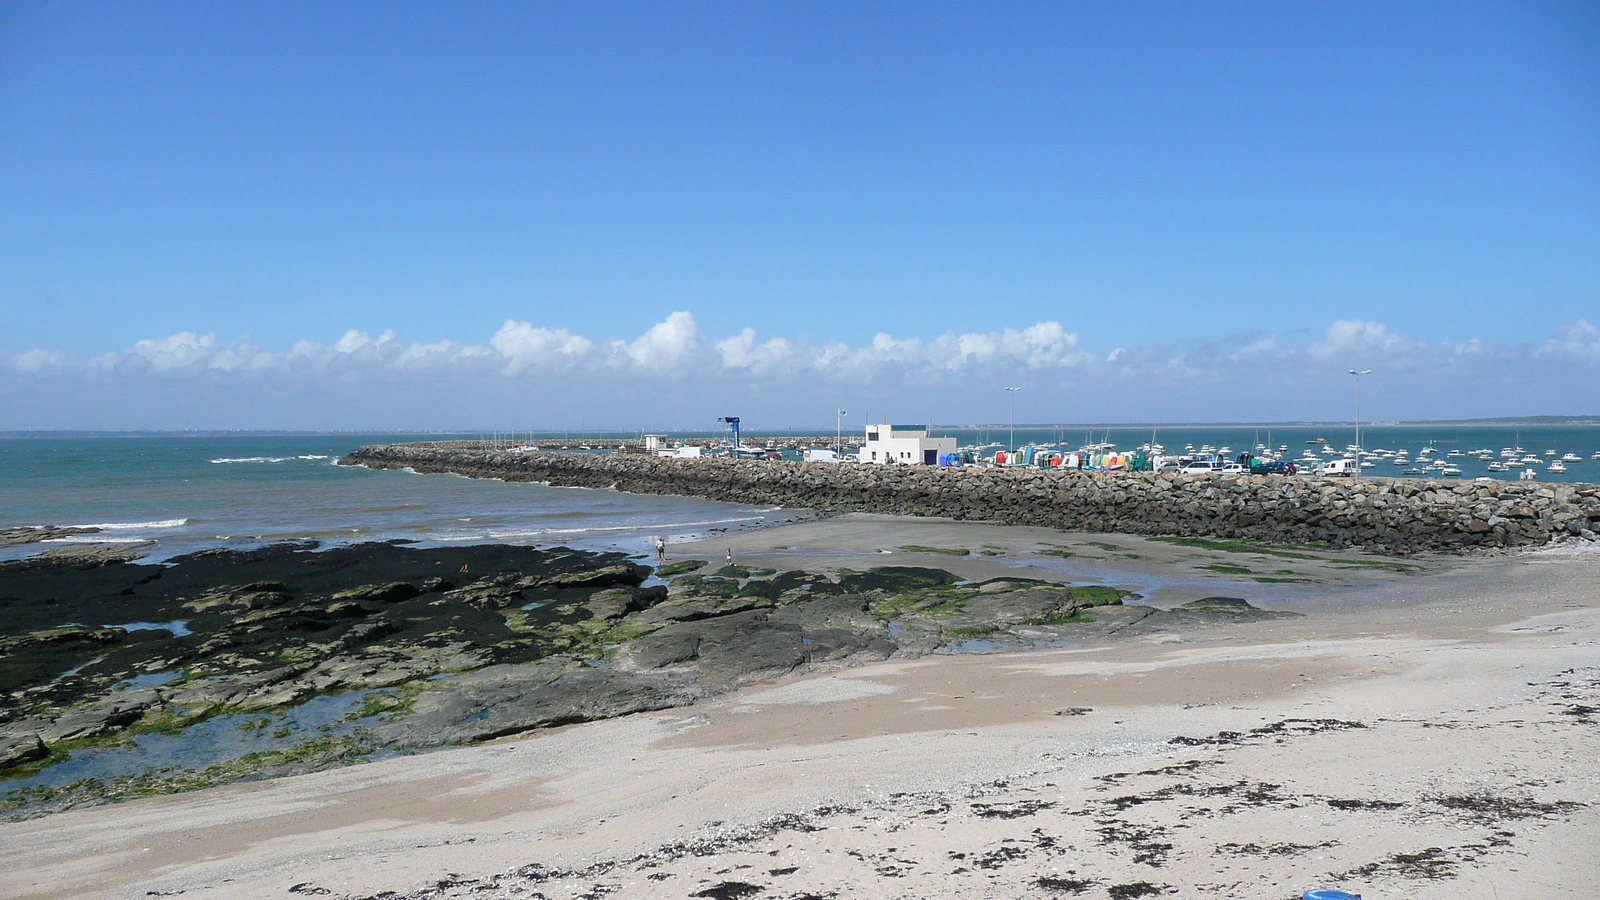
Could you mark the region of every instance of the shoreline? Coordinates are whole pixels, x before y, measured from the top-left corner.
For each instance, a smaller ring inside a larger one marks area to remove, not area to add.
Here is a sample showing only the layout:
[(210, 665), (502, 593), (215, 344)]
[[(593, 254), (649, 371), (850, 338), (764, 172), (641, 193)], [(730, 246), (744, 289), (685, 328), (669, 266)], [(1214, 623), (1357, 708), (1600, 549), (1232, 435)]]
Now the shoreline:
[[(1597, 553), (1544, 551), (1405, 580), (1410, 601), (1098, 647), (888, 661), (774, 682), (688, 709), (671, 709), (326, 772), (83, 810), (0, 827), (0, 841), (19, 862), (0, 882), (13, 897), (132, 897), (148, 890), (199, 890), (219, 898), (328, 891), (334, 897), (451, 897), (536, 890), (553, 899), (613, 886), (626, 897), (677, 897), (730, 884), (751, 884), (770, 894), (1051, 896), (1080, 881), (1085, 898), (1144, 884), (1275, 895), (1322, 885), (1407, 897), (1579, 896), (1596, 863), (1585, 851), (1600, 827), (1594, 729), (1563, 712), (1562, 694), (1598, 689), (1590, 683), (1559, 685), (1563, 669), (1590, 665), (1600, 620), (1592, 605), (1568, 610), (1600, 573)], [(1464, 587), (1496, 595), (1494, 605), (1460, 605)], [(1414, 745), (1444, 741), (1420, 758)], [(1301, 814), (1324, 809), (1322, 826)]]
[[(887, 660), (768, 682), (691, 707), (619, 718), (330, 771), (62, 813), (0, 827), (18, 865), (0, 878), (8, 897), (132, 897), (151, 889), (243, 898), (316, 891), (353, 898), (389, 890), (406, 899), (525, 892), (572, 898), (613, 884), (623, 897), (675, 897), (742, 883), (769, 895), (1000, 896), (1104, 896), (1142, 884), (1277, 895), (1316, 886), (1341, 886), (1374, 896), (1580, 896), (1597, 865), (1585, 851), (1599, 834), (1600, 732), (1569, 708), (1600, 705), (1600, 672), (1592, 680), (1600, 554), (1576, 546), (1492, 559), (1439, 558), (1420, 574), (1337, 570), (1357, 584), (1299, 586), (1340, 599), (1362, 594), (1365, 605), (1300, 603), (1305, 616), (1191, 631), (1154, 632), (1093, 646)], [(841, 517), (736, 535), (735, 557), (784, 553), (838, 570), (876, 557), (950, 559), (952, 567), (1008, 566), (999, 557), (955, 557), (862, 545), (862, 533), (981, 548), (997, 530), (1034, 545), (1036, 534), (1000, 526)], [(1124, 570), (1209, 564), (1174, 556), (1115, 561)], [(1443, 741), (1447, 752), (1416, 754), (1429, 740)], [(1170, 585), (1151, 605), (1182, 600)]]
[[(769, 548), (768, 529), (744, 529), (670, 547), (675, 561), (655, 571), (635, 564), (560, 575), (554, 598), (540, 570), (623, 562), (560, 548), (521, 550), (502, 545), (365, 544), (342, 547), (284, 544), (247, 551), (222, 549), (152, 567), (129, 567), (139, 554), (90, 544), (0, 564), (0, 575), (19, 596), (0, 677), (13, 702), (0, 710), (0, 766), (12, 781), (0, 802), (5, 819), (91, 803), (361, 761), (374, 750), (471, 742), (502, 734), (697, 702), (768, 678), (891, 657), (988, 652), (1119, 640), (1161, 629), (1185, 630), (1270, 617), (1334, 585), (1347, 590), (1440, 567), (1350, 554), (1315, 554), (1254, 545), (1133, 538), (1117, 544), (1049, 529), (851, 514), (831, 520), (786, 516), (785, 537), (811, 546)], [(55, 765), (116, 746), (129, 735), (186, 735), (280, 718), (273, 730), (291, 734), (309, 697), (353, 702), (336, 748), (269, 743), (256, 749), (277, 762), (239, 769), (225, 760), (166, 779), (92, 762), (82, 771), (89, 787), (64, 792)], [(465, 560), (492, 573), (464, 586), (442, 577)], [(465, 701), (477, 725), (461, 729), (449, 710)], [(96, 629), (59, 625), (65, 621), (144, 620)], [(427, 631), (447, 624), (456, 641), (441, 649)], [(247, 628), (236, 635), (219, 613), (233, 608)], [(738, 545), (740, 564), (719, 570), (714, 561)], [(60, 610), (38, 590), (76, 595)], [(322, 572), (329, 565), (375, 582)], [(419, 714), (428, 726), (389, 720)], [(448, 735), (421, 742), (419, 728)], [(221, 584), (223, 571), (249, 582)]]

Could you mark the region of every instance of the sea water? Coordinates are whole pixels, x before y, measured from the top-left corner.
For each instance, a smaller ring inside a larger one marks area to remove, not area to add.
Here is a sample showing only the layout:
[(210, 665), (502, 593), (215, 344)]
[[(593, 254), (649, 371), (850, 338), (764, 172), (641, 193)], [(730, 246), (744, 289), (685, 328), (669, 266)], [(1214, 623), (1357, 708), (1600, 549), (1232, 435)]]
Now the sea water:
[[(417, 434), (185, 435), (0, 437), (0, 525), (91, 525), (103, 530), (67, 540), (137, 544), (152, 562), (181, 553), (224, 546), (246, 548), (278, 541), (316, 540), (326, 546), (396, 538), (430, 545), (493, 542), (645, 551), (656, 534), (671, 541), (694, 540), (716, 531), (789, 520), (795, 513), (767, 506), (338, 466), (335, 460), (361, 445), (424, 439)], [(1369, 476), (1398, 476), (1415, 466), (1422, 447), (1435, 447), (1435, 459), (1451, 452), (1489, 449), (1499, 461), (1501, 448), (1519, 447), (1539, 463), (1499, 474), (1473, 456), (1447, 457), (1465, 479), (1487, 476), (1511, 480), (1532, 470), (1539, 482), (1600, 482), (1600, 425), (1363, 426), (1361, 443), (1367, 450), (1409, 450), (1411, 466), (1396, 466), (1386, 459), (1364, 471)], [(1353, 426), (1020, 427), (1015, 430), (1015, 444), (1054, 444), (1064, 449), (1106, 441), (1125, 451), (1150, 441), (1153, 436), (1169, 455), (1182, 455), (1188, 444), (1251, 452), (1259, 442), (1297, 459), (1307, 447), (1342, 449), (1355, 441)], [(934, 434), (955, 436), (961, 446), (1012, 444), (1011, 428), (934, 428)], [(1549, 473), (1547, 451), (1576, 455), (1564, 474)], [(40, 544), (0, 549), (0, 560), (38, 552)]]
[[(1517, 481), (1521, 472), (1532, 470), (1537, 482), (1600, 482), (1600, 459), (1592, 458), (1600, 449), (1600, 425), (1362, 425), (1360, 443), (1365, 452), (1406, 450), (1411, 462), (1397, 466), (1387, 459), (1370, 459), (1374, 466), (1362, 469), (1365, 476), (1443, 478), (1436, 470), (1413, 476), (1402, 474), (1408, 469), (1426, 469), (1426, 461), (1439, 458), (1462, 470), (1456, 481), (1484, 477)], [(1203, 447), (1230, 448), (1229, 460), (1244, 452), (1256, 452), (1258, 442), (1273, 451), (1286, 446), (1285, 459), (1299, 463), (1305, 450), (1312, 449), (1319, 460), (1342, 457), (1346, 447), (1357, 443), (1354, 425), (1130, 426), (1017, 426), (1013, 440), (1011, 429), (1005, 425), (931, 429), (932, 436), (955, 436), (960, 446), (987, 445), (991, 447), (1049, 445), (1066, 450), (1106, 442), (1125, 452), (1155, 440), (1168, 456), (1184, 456), (1190, 444), (1198, 451)], [(1485, 462), (1466, 454), (1475, 450), (1490, 449), (1493, 461), (1502, 461), (1501, 450), (1519, 448), (1540, 461), (1504, 472), (1490, 472)], [(1570, 453), (1581, 459), (1565, 462), (1566, 473), (1548, 472), (1548, 462)], [(1431, 445), (1436, 452), (1419, 460), (1418, 452)], [(1330, 456), (1319, 451), (1325, 445), (1337, 451)], [(1453, 449), (1464, 455), (1448, 457)]]
[[(340, 466), (335, 461), (360, 445), (421, 439), (416, 435), (342, 434), (209, 436), (153, 435), (125, 437), (0, 437), (0, 528), (24, 525), (93, 526), (103, 530), (63, 541), (134, 544), (154, 561), (189, 552), (220, 547), (249, 548), (272, 542), (314, 540), (325, 546), (398, 539), (433, 545), (485, 542), (565, 546), (645, 552), (656, 534), (674, 542), (706, 536), (717, 530), (774, 523), (794, 516), (775, 507), (725, 503), (678, 496), (658, 496)], [(61, 544), (47, 543), (0, 549), (0, 559), (22, 557)]]

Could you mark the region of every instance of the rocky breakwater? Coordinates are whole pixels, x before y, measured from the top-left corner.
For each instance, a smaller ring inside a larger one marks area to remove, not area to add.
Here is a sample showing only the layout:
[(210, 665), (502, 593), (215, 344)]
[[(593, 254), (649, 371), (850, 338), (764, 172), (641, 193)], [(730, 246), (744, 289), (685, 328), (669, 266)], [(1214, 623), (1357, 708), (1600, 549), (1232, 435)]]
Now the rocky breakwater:
[(1600, 521), (1600, 485), (1476, 481), (1466, 482), (1384, 478), (1322, 479), (1303, 476), (1216, 476), (1047, 470), (848, 465), (721, 459), (667, 459), (635, 456), (469, 450), (431, 443), (364, 446), (340, 461), (345, 464), (657, 494), (672, 494), (838, 512), (856, 511), (983, 520), (1081, 531), (1200, 537), (1234, 537), (1286, 543), (1324, 542), (1333, 548), (1360, 547), (1399, 554), (1537, 546), (1568, 539), (1594, 540)]

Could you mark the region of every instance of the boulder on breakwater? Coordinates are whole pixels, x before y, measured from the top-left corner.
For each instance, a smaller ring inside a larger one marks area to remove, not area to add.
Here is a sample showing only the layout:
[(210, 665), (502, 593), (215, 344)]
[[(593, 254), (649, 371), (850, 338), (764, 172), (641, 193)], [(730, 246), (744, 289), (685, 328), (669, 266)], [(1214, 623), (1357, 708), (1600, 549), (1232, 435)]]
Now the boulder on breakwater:
[(619, 490), (634, 493), (686, 495), (721, 501), (768, 504), (830, 512), (860, 512), (967, 519), (1077, 531), (1204, 537), (1234, 537), (1286, 543), (1322, 541), (1334, 548), (1360, 547), (1397, 554), (1538, 546), (1565, 539), (1593, 539), (1600, 524), (1600, 485), (1365, 478), (1359, 481), (1298, 476), (1218, 476), (1086, 471), (821, 464), (713, 458), (671, 459), (641, 456), (483, 450), (457, 444), (421, 442), (361, 447), (341, 460), (341, 464)]

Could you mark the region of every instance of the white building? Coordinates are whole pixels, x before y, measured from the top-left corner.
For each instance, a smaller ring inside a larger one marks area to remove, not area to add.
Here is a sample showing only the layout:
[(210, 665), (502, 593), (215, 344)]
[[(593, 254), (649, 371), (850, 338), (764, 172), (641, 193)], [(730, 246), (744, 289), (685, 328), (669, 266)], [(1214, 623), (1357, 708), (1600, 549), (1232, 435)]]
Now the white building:
[(927, 427), (920, 425), (882, 425), (867, 425), (865, 431), (866, 440), (860, 451), (860, 461), (864, 463), (889, 464), (916, 464), (937, 465), (939, 453), (955, 453), (957, 441), (954, 437), (938, 438), (929, 437)]

